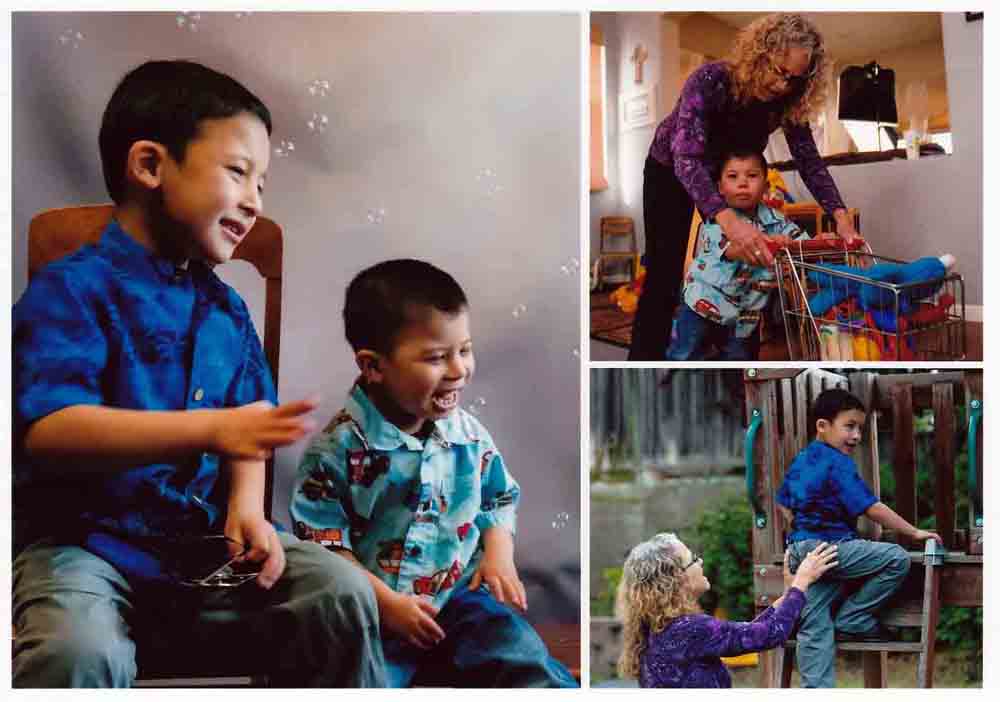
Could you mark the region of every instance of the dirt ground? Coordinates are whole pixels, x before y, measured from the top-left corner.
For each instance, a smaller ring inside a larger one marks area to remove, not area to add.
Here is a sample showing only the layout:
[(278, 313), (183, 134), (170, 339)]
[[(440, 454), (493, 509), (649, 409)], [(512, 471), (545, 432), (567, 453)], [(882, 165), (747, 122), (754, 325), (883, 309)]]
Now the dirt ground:
[[(966, 674), (968, 653), (963, 652), (939, 651), (935, 661), (934, 688), (982, 688), (982, 681), (968, 682)], [(916, 687), (918, 656), (914, 654), (889, 654), (888, 659), (888, 687), (893, 688), (911, 688)], [(847, 688), (863, 688), (863, 673), (861, 653), (840, 653), (837, 662), (837, 686)], [(734, 687), (750, 688), (758, 686), (758, 667), (730, 668)], [(792, 687), (798, 687), (800, 683), (797, 670), (793, 672)]]

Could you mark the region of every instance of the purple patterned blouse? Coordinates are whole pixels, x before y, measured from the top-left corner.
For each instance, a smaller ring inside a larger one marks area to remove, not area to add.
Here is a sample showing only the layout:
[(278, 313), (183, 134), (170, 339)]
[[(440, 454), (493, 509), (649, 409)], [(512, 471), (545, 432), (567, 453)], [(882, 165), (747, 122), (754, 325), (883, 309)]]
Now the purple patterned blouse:
[(675, 109), (656, 129), (649, 155), (664, 166), (671, 167), (701, 212), (708, 217), (712, 217), (727, 206), (710, 174), (710, 163), (726, 149), (738, 146), (764, 149), (772, 132), (781, 125), (791, 153), (806, 186), (827, 213), (845, 207), (834, 181), (820, 157), (809, 125), (780, 124), (786, 104), (785, 97), (763, 102), (754, 100), (745, 105), (737, 105), (730, 92), (730, 74), (725, 62), (711, 62), (697, 68), (686, 81)]
[(648, 636), (646, 649), (641, 658), (639, 682), (641, 687), (708, 688), (728, 688), (732, 686), (731, 677), (720, 657), (766, 650), (782, 645), (790, 634), (805, 602), (805, 595), (796, 588), (789, 588), (778, 608), (769, 607), (752, 622), (728, 622), (703, 614), (685, 615), (676, 619), (662, 631)]

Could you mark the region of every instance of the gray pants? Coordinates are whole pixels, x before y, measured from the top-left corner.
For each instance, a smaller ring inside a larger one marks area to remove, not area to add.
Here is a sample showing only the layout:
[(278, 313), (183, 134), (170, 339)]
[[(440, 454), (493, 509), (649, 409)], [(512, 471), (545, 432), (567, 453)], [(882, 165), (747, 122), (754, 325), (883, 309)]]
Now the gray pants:
[(13, 615), (16, 636), (13, 661), (13, 687), (130, 687), (136, 676), (136, 641), (173, 639), (173, 645), (211, 660), (245, 662), (245, 674), (268, 674), (277, 685), (331, 687), (382, 687), (387, 681), (379, 631), (378, 607), (370, 584), (361, 569), (316, 544), (283, 533), (279, 535), (288, 562), (280, 581), (268, 592), (251, 583), (236, 588), (178, 594), (183, 606), (167, 598), (151, 601), (135, 592), (122, 575), (104, 560), (79, 547), (40, 542), (24, 550), (14, 562)]
[[(797, 663), (803, 687), (835, 687), (835, 631), (850, 633), (865, 633), (879, 626), (875, 613), (901, 586), (910, 568), (910, 558), (903, 548), (895, 544), (856, 539), (838, 543), (837, 567), (827, 572), (821, 579), (810, 586), (806, 594), (806, 603), (800, 616), (797, 640)], [(790, 567), (793, 573), (807, 554), (819, 544), (819, 540), (808, 540), (791, 544)], [(863, 585), (845, 600), (834, 618), (830, 607), (844, 590), (845, 580), (868, 578)]]

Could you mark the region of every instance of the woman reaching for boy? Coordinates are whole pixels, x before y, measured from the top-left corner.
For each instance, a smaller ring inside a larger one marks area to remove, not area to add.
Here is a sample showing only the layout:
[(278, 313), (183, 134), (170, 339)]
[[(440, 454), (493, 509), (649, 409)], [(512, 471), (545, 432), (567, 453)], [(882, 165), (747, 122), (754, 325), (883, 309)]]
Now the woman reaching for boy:
[(708, 63), (696, 69), (687, 80), (673, 112), (658, 126), (644, 168), (643, 200), (647, 275), (634, 322), (629, 360), (664, 360), (671, 327), (671, 318), (678, 300), (692, 215), (696, 205), (705, 221), (715, 220), (729, 241), (728, 257), (761, 267), (774, 262), (761, 233), (727, 206), (711, 176), (711, 165), (721, 153), (740, 147), (763, 152), (771, 133), (781, 126), (803, 182), (827, 213), (834, 218), (838, 234), (850, 244), (858, 235), (837, 188), (819, 154), (808, 121), (824, 105), (828, 84), (829, 64), (820, 32), (801, 15), (780, 13), (762, 17), (739, 32), (728, 60)]

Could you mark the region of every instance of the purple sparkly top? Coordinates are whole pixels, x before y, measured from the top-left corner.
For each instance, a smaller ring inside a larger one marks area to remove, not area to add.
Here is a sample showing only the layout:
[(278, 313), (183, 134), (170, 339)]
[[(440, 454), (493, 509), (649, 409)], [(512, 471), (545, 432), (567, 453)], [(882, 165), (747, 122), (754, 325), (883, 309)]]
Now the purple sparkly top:
[(646, 649), (641, 658), (639, 681), (641, 687), (702, 688), (728, 688), (732, 686), (730, 674), (720, 658), (769, 649), (782, 645), (790, 634), (805, 602), (805, 595), (796, 588), (789, 588), (778, 608), (769, 607), (752, 622), (728, 622), (703, 614), (685, 615), (676, 619), (662, 631), (648, 636)]
[(665, 166), (671, 167), (701, 212), (708, 217), (712, 217), (727, 206), (710, 174), (710, 164), (726, 150), (737, 146), (755, 148), (763, 151), (772, 132), (781, 125), (791, 153), (806, 186), (827, 213), (845, 207), (835, 184), (819, 154), (809, 125), (780, 124), (787, 102), (784, 97), (765, 102), (753, 100), (744, 105), (738, 105), (730, 92), (730, 74), (725, 62), (711, 62), (698, 67), (686, 81), (674, 111), (657, 127), (650, 150), (650, 156)]

